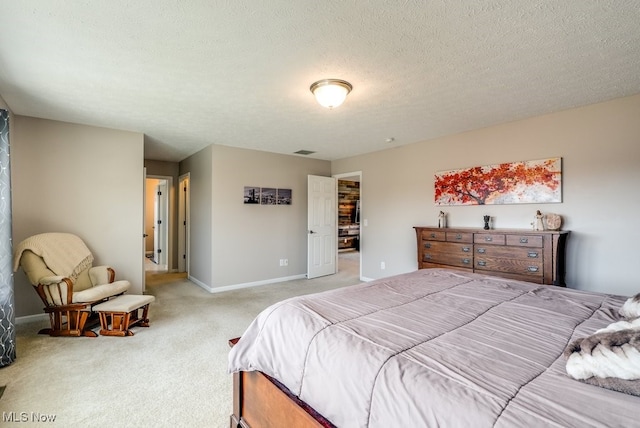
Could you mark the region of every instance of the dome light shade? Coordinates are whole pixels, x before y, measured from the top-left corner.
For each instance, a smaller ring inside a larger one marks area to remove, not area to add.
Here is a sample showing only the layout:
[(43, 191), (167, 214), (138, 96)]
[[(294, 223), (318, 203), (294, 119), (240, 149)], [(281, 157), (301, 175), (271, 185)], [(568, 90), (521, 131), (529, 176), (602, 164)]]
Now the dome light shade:
[(331, 109), (340, 106), (345, 101), (346, 97), (352, 89), (352, 85), (350, 83), (343, 80), (335, 79), (325, 79), (313, 83), (310, 87), (311, 92), (315, 95), (317, 102), (324, 107)]

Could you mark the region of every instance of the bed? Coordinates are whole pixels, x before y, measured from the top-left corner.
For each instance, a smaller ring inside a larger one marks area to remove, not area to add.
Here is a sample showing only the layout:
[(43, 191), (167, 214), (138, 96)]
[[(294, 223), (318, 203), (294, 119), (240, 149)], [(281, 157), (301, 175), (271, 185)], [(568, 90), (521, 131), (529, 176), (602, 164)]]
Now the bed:
[[(586, 292), (445, 269), (425, 269), (414, 272), (308, 296), (292, 298), (265, 309), (250, 325), (229, 353), (229, 371), (234, 373), (234, 406), (231, 422), (232, 427), (289, 426), (387, 427), (394, 426), (534, 427), (639, 426), (640, 397), (574, 379), (567, 374), (565, 350), (599, 330), (622, 320), (619, 310), (627, 297)], [(624, 381), (633, 387), (640, 381)]]

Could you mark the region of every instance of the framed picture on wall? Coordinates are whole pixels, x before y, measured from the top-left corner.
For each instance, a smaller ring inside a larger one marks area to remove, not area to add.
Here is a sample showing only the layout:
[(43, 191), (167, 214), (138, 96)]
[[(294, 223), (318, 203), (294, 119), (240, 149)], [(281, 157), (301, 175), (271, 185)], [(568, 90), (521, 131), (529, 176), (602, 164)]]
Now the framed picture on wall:
[(260, 187), (246, 186), (244, 188), (244, 203), (247, 204), (259, 204), (260, 202)]
[(277, 189), (277, 204), (280, 205), (291, 205), (292, 203), (292, 190), (290, 189)]
[(502, 204), (539, 203), (562, 203), (562, 163), (560, 157), (552, 158), (537, 160), (514, 162), (437, 172), (434, 179), (435, 187), (435, 205), (479, 205)]
[(276, 201), (277, 189), (273, 188), (261, 188), (260, 199), (261, 206), (262, 205), (276, 205)]

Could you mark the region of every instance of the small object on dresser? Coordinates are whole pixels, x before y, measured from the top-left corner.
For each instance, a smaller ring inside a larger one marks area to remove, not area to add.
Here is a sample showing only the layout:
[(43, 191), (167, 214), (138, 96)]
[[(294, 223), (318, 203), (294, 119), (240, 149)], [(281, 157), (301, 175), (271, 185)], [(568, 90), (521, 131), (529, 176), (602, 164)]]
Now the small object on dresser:
[(535, 217), (535, 221), (533, 224), (533, 230), (536, 231), (543, 231), (544, 229), (543, 219), (543, 215), (540, 210), (537, 210), (536, 213)]
[(489, 221), (490, 223), (491, 217), (489, 215), (485, 215), (483, 216), (484, 224), (484, 230), (489, 230), (490, 228)]
[(446, 214), (442, 211), (440, 211), (438, 217), (438, 228), (446, 228)]
[(553, 213), (549, 213), (545, 215), (546, 228), (553, 231), (560, 230), (560, 229), (562, 225), (562, 217), (558, 214)]

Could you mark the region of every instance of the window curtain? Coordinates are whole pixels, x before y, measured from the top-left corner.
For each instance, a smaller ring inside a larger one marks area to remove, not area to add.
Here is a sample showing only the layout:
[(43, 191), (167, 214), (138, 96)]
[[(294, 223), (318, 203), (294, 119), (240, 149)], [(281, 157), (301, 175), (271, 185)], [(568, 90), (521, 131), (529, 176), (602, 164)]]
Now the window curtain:
[(12, 240), (11, 207), (10, 167), (9, 148), (9, 118), (8, 111), (0, 109), (0, 367), (8, 366), (16, 359), (16, 341), (13, 274), (12, 269)]

